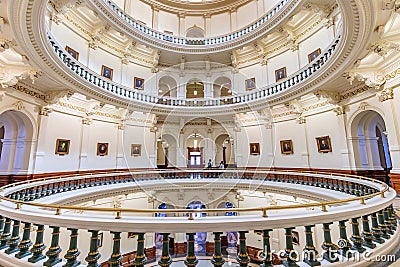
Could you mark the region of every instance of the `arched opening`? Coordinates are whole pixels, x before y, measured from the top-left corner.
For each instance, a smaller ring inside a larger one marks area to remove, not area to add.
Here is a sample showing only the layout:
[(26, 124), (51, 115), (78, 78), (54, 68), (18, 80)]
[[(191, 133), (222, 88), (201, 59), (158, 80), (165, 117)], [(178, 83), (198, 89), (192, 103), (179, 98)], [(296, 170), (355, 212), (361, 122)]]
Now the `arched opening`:
[(187, 140), (186, 143), (188, 154), (188, 160), (187, 167), (190, 168), (200, 168), (204, 167), (204, 156), (203, 152), (204, 152), (203, 140), (204, 140), (203, 136), (199, 134), (195, 131), (193, 134), (189, 135)]
[(160, 96), (164, 96), (176, 98), (177, 96), (177, 83), (174, 78), (173, 78), (169, 76), (165, 76), (161, 78), (160, 79), (158, 85), (158, 95)]
[(161, 136), (157, 139), (157, 167), (160, 168), (164, 168), (175, 167), (177, 163), (177, 141), (172, 135), (166, 134)]
[(0, 116), (0, 125), (3, 125), (0, 133), (1, 143), (0, 172), (8, 174), (19, 174), (28, 172), (31, 151), (33, 132), (33, 125), (27, 116), (22, 112), (14, 110), (4, 112)]
[(186, 37), (191, 38), (204, 38), (205, 36), (204, 30), (201, 28), (195, 25), (188, 29), (186, 33)]
[(213, 84), (213, 94), (214, 98), (225, 97), (232, 96), (232, 86), (231, 81), (229, 78), (225, 77), (220, 77), (216, 79)]
[[(207, 233), (205, 232), (196, 232), (194, 239), (195, 254), (198, 255), (206, 255), (206, 245)], [(192, 201), (187, 205), (187, 209), (204, 209), (207, 207), (200, 201)], [(197, 213), (193, 213), (193, 217), (195, 218), (204, 217), (206, 216), (206, 213), (199, 212)], [(189, 216), (189, 214), (186, 215)]]
[(216, 149), (215, 159), (217, 163), (221, 162), (223, 163), (225, 168), (234, 167), (235, 167), (235, 158), (233, 146), (233, 139), (227, 134), (222, 134), (217, 137), (215, 141)]
[(204, 98), (204, 83), (199, 81), (191, 81), (193, 82), (188, 82), (186, 86), (186, 98), (190, 99), (191, 98)]
[(361, 113), (356, 116), (352, 123), (351, 128), (352, 137), (351, 138), (353, 149), (356, 168), (360, 175), (361, 174), (382, 180), (390, 184), (389, 172), (392, 167), (387, 136), (386, 128), (384, 120), (380, 114), (371, 110), (361, 112)]

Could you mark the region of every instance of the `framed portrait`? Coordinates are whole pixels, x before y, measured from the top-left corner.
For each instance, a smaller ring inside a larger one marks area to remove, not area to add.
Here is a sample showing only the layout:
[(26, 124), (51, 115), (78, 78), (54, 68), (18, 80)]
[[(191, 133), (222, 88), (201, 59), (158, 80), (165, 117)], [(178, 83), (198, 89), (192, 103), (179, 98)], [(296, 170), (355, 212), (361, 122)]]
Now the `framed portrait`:
[(103, 233), (102, 232), (98, 234), (98, 246), (99, 248), (102, 247), (103, 243)]
[(144, 88), (144, 79), (136, 77), (134, 77), (134, 88), (139, 90), (143, 90)]
[(332, 152), (332, 150), (331, 141), (329, 136), (324, 136), (320, 137), (316, 137), (316, 140), (319, 154), (320, 153), (325, 153)]
[(293, 148), (293, 144), (292, 140), (281, 140), (280, 142), (281, 154), (292, 154), (294, 153)]
[(97, 155), (100, 156), (104, 156), (108, 155), (108, 143), (97, 143)]
[(275, 70), (275, 73), (276, 81), (278, 81), (287, 77), (286, 67), (285, 67)]
[(62, 155), (67, 155), (69, 154), (70, 144), (70, 140), (64, 139), (57, 139), (56, 142), (56, 147), (55, 154)]
[(71, 48), (68, 46), (67, 45), (65, 49), (66, 51), (66, 52), (70, 54), (74, 59), (78, 60), (79, 56), (79, 53), (75, 50)]
[(255, 80), (254, 76), (253, 78), (247, 79), (245, 81), (246, 91), (252, 90), (256, 88)]
[(172, 31), (164, 30), (164, 33), (168, 35), (173, 35), (173, 32)]
[(141, 144), (131, 144), (131, 156), (141, 156)]
[(292, 243), (295, 245), (300, 245), (299, 240), (299, 233), (296, 231), (292, 231)]
[(260, 144), (258, 143), (250, 143), (250, 155), (260, 155)]
[(319, 48), (317, 49), (308, 55), (308, 59), (309, 63), (311, 62), (318, 57), (321, 53), (321, 49)]
[(113, 69), (110, 68), (104, 65), (102, 65), (101, 73), (101, 77), (102, 76), (111, 80), (112, 80), (113, 76)]

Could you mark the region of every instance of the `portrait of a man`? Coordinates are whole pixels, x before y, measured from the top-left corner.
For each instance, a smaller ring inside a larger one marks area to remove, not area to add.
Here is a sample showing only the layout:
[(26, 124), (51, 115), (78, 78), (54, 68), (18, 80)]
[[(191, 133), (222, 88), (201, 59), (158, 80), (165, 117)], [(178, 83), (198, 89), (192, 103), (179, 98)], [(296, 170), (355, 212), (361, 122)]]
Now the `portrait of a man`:
[(113, 76), (113, 69), (112, 69), (108, 67), (103, 65), (101, 71), (101, 76), (102, 76), (111, 80), (112, 80)]
[(134, 77), (134, 88), (140, 90), (144, 90), (144, 79), (136, 77)]
[(141, 156), (141, 145), (139, 144), (131, 144), (131, 156)]
[(74, 59), (78, 60), (79, 56), (79, 53), (75, 50), (71, 48), (68, 46), (67, 45), (65, 49), (66, 51), (66, 52), (70, 54)]
[(309, 63), (311, 62), (318, 57), (321, 53), (321, 49), (319, 47), (318, 49), (314, 51), (308, 55), (308, 59)]
[(292, 140), (281, 140), (280, 143), (281, 150), (281, 154), (293, 154), (293, 145)]
[(65, 155), (69, 154), (70, 142), (70, 140), (62, 139), (57, 139), (56, 142), (56, 149), (55, 154), (61, 155)]
[(275, 73), (276, 81), (278, 81), (287, 77), (286, 68), (287, 67), (285, 67), (275, 70)]
[(260, 155), (260, 144), (258, 143), (250, 143), (250, 155)]
[(247, 79), (245, 80), (246, 90), (249, 91), (247, 90), (252, 90), (256, 88), (255, 82), (255, 78), (253, 77), (254, 78)]
[(317, 137), (316, 139), (318, 150), (318, 152), (323, 153), (331, 152), (332, 150), (330, 138), (329, 136), (325, 136), (321, 137)]
[(108, 153), (108, 143), (98, 143), (97, 146), (97, 155), (100, 156), (106, 156)]

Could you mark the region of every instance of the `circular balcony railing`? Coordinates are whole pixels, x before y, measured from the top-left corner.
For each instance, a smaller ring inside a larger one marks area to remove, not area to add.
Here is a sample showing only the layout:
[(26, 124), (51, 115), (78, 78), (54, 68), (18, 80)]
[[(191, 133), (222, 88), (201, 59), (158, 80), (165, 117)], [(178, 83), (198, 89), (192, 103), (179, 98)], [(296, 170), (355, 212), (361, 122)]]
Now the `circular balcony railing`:
[(281, 81), (245, 94), (212, 99), (181, 99), (149, 95), (137, 91), (133, 89), (114, 82), (94, 72), (75, 59), (60, 46), (48, 30), (47, 36), (51, 46), (51, 50), (55, 53), (57, 57), (64, 66), (69, 69), (71, 74), (100, 90), (121, 98), (127, 100), (137, 103), (147, 104), (152, 106), (177, 107), (183, 108), (188, 107), (214, 107), (231, 105), (250, 104), (261, 100), (265, 100), (270, 97), (289, 90), (303, 83), (308, 79), (317, 75), (319, 69), (327, 63), (334, 53), (340, 40), (340, 35), (330, 44), (328, 48), (319, 55), (315, 60), (291, 75)]
[[(70, 231), (69, 248), (64, 256), (67, 266), (78, 266), (80, 262), (78, 244), (78, 232), (88, 231), (90, 235), (88, 253), (85, 259), (89, 266), (98, 266), (98, 261), (101, 257), (98, 240), (100, 231), (109, 231), (112, 236), (112, 251), (106, 251), (110, 256), (103, 266), (119, 266), (124, 259), (121, 253), (121, 233), (136, 231), (137, 246), (130, 264), (134, 266), (142, 266), (147, 262), (145, 252), (144, 239), (147, 233), (163, 233), (162, 256), (159, 262), (159, 266), (169, 266), (172, 262), (168, 242), (171, 233), (186, 233), (188, 240), (186, 250), (186, 266), (196, 266), (198, 260), (195, 253), (194, 244), (195, 232), (213, 232), (214, 240), (208, 241), (214, 245), (209, 249), (212, 256), (211, 263), (215, 266), (221, 266), (224, 261), (221, 251), (220, 235), (227, 231), (237, 231), (239, 235), (239, 250), (236, 260), (243, 267), (247, 266), (250, 260), (258, 260), (270, 267), (274, 260), (280, 260), (287, 266), (298, 266), (296, 262), (302, 260), (309, 265), (328, 264), (342, 261), (342, 266), (348, 266), (348, 261), (353, 254), (368, 252), (377, 255), (390, 252), (400, 240), (397, 220), (392, 205), (393, 200), (396, 195), (395, 191), (382, 182), (357, 176), (321, 173), (229, 170), (225, 171), (195, 171), (167, 171), (127, 172), (64, 177), (56, 177), (22, 182), (2, 187), (0, 197), (0, 264), (7, 266), (34, 266), (28, 264), (43, 261), (44, 266), (52, 266), (61, 261), (60, 231)], [(186, 184), (195, 188), (211, 181), (216, 186), (249, 186), (257, 182), (261, 188), (284, 188), (298, 191), (337, 195), (337, 199), (315, 203), (281, 206), (263, 206), (247, 208), (213, 209), (202, 209), (201, 213), (206, 213), (208, 217), (196, 218), (192, 215), (200, 211), (195, 209), (163, 209), (161, 213), (172, 213), (176, 217), (168, 218), (153, 217), (160, 209), (135, 209), (68, 206), (50, 203), (73, 196), (100, 195), (104, 192), (117, 192), (122, 193), (133, 188), (159, 185)], [(281, 259), (275, 259), (276, 254), (271, 250), (270, 235), (272, 231), (284, 231), (286, 237)], [(292, 232), (295, 227), (304, 228), (305, 252), (304, 258), (300, 259), (294, 250)], [(251, 230), (257, 230), (263, 234), (263, 246), (255, 249), (258, 256), (254, 256), (254, 249), (246, 246), (246, 234)], [(312, 230), (319, 231), (317, 225), (322, 225), (323, 241), (320, 245), (323, 250), (322, 258), (318, 258)], [(338, 225), (340, 239), (335, 243), (332, 239), (330, 226)], [(37, 228), (34, 244), (31, 240), (31, 225)], [(226, 212), (237, 212), (237, 216), (231, 217), (217, 215)], [(349, 239), (347, 235), (347, 223), (350, 219), (352, 235)], [(44, 229), (51, 230), (51, 239), (44, 239)], [(91, 212), (90, 214), (68, 213), (67, 210)], [(313, 211), (305, 212), (301, 209), (315, 207)], [(22, 238), (20, 236), (21, 223), (24, 224)], [(149, 260), (155, 260), (154, 254), (148, 255)], [(365, 265), (365, 261), (360, 261), (360, 265)], [(279, 209), (278, 213), (270, 212)], [(362, 233), (359, 225), (362, 222)], [(43, 254), (47, 245), (47, 252)]]

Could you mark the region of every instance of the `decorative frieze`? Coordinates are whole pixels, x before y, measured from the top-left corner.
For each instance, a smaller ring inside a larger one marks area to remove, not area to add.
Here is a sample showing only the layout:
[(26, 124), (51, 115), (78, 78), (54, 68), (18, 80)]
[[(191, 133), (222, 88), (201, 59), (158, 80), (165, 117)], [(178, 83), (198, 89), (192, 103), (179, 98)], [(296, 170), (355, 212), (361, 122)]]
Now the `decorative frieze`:
[(384, 74), (380, 72), (376, 72), (368, 71), (364, 72), (350, 71), (351, 72), (347, 72), (343, 75), (349, 82), (351, 86), (355, 80), (362, 82), (367, 86), (371, 88), (378, 89), (386, 82), (386, 79)]
[(383, 102), (390, 99), (394, 99), (394, 97), (393, 88), (386, 88), (381, 91), (377, 93), (377, 96), (380, 102)]

